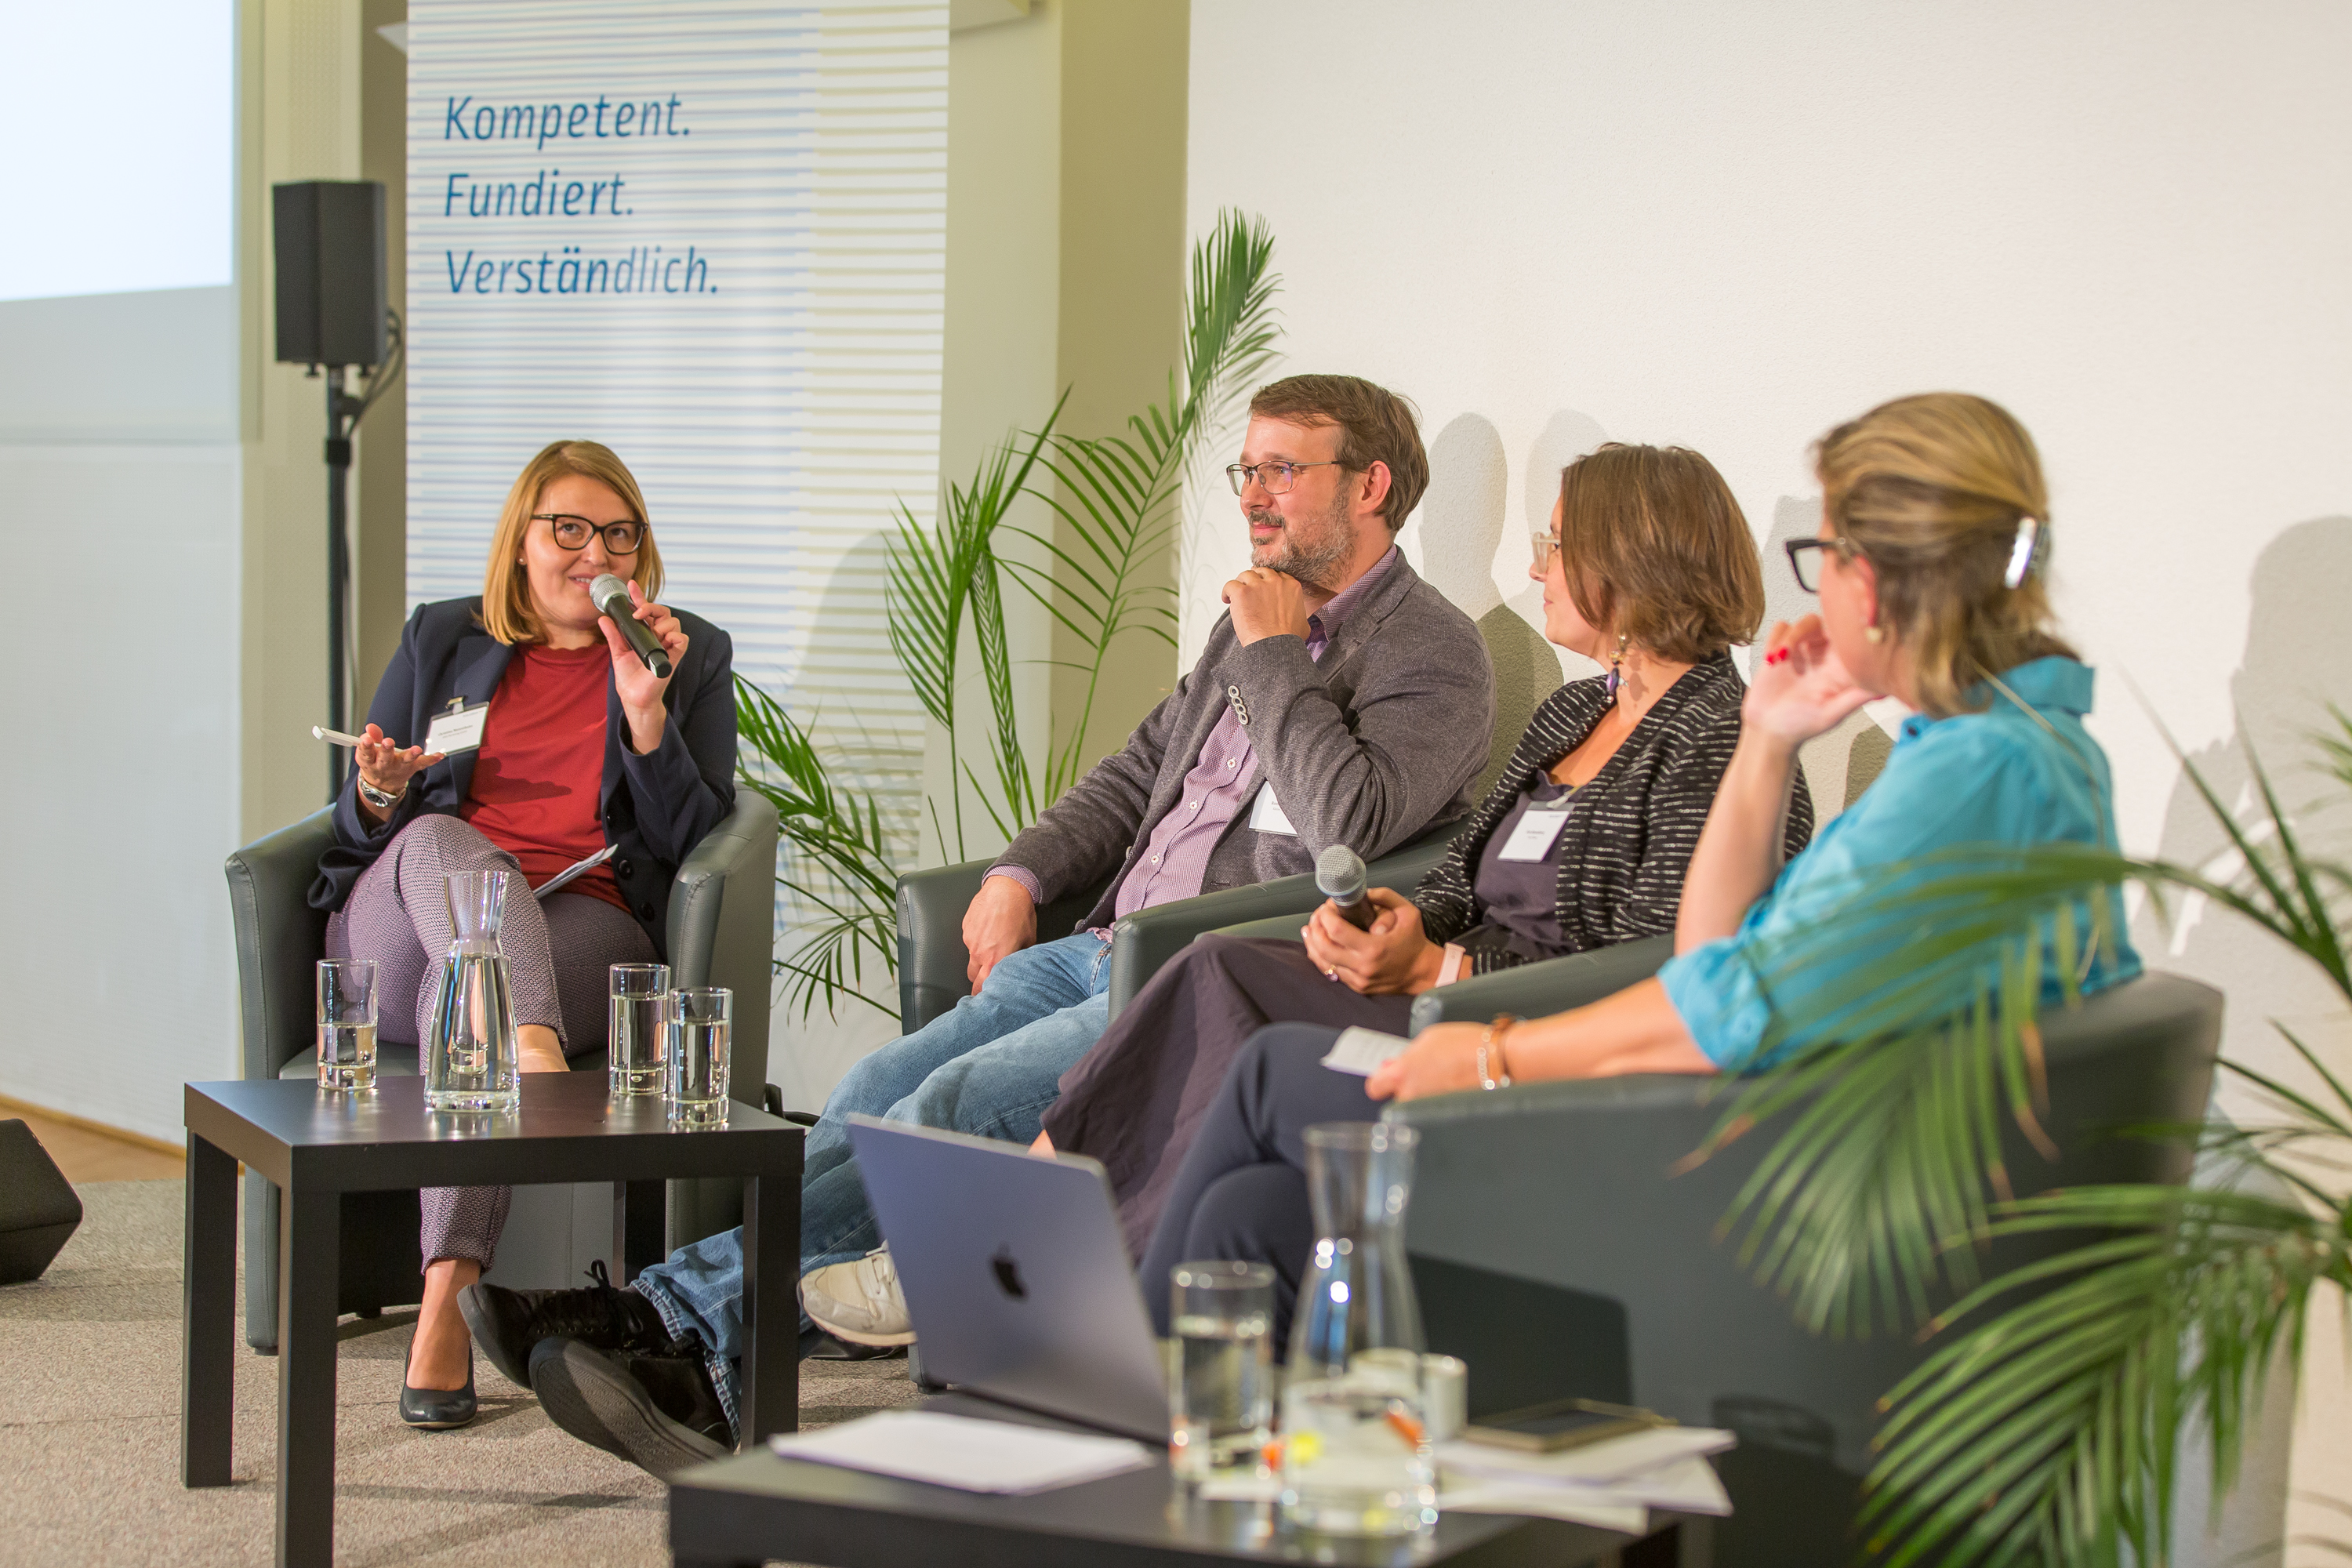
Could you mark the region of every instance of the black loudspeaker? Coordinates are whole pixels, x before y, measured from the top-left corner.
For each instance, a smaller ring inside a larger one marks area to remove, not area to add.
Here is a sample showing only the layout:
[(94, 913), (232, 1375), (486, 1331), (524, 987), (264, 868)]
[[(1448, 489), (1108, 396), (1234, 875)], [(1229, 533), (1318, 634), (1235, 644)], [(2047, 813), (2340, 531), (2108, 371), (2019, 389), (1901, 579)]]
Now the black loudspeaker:
[(294, 363), (377, 366), (386, 352), (385, 195), (381, 182), (321, 182), (278, 184), (273, 189), (277, 361)]
[(37, 1279), (70, 1238), (84, 1214), (74, 1190), (22, 1120), (0, 1121), (0, 1285)]

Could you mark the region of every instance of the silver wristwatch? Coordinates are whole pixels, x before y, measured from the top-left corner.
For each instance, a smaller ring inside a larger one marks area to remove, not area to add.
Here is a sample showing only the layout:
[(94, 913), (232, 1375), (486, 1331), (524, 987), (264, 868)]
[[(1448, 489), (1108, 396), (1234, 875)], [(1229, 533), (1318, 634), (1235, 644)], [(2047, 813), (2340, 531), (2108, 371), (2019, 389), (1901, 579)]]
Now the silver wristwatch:
[(391, 810), (404, 795), (404, 788), (400, 792), (388, 794), (374, 787), (361, 774), (355, 772), (354, 779), (359, 795), (369, 804), (380, 810)]

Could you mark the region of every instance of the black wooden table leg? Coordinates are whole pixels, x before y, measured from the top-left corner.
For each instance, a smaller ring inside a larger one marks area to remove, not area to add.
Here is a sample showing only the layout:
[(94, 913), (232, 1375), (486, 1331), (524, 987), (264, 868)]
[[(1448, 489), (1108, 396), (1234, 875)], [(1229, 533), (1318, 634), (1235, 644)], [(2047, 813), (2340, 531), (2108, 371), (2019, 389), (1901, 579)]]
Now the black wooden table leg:
[(228, 1486), (231, 1481), (234, 1394), (234, 1320), (236, 1161), (192, 1131), (187, 1138), (184, 1253), (184, 1373), (182, 1426), (183, 1485), (189, 1488)]
[(796, 1289), (800, 1244), (800, 1160), (797, 1148), (789, 1167), (744, 1180), (743, 1206), (743, 1319), (747, 1331), (740, 1364), (740, 1412), (743, 1449), (748, 1450), (772, 1434), (797, 1430), (798, 1307)]
[(665, 1220), (665, 1184), (657, 1180), (613, 1183), (614, 1208), (614, 1271), (616, 1285), (627, 1285), (642, 1269), (662, 1260)]
[(282, 1568), (328, 1568), (332, 1560), (341, 1194), (293, 1186), (285, 1191), (281, 1206), (279, 1282), (279, 1402), (277, 1514), (277, 1563)]

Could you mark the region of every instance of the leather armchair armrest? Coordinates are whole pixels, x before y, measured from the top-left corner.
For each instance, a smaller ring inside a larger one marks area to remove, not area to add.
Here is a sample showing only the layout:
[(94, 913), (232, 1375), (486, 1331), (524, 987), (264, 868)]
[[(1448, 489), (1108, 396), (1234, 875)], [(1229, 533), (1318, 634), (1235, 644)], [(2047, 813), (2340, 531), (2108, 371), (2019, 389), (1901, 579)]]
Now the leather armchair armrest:
[(1414, 1034), (1438, 1022), (1486, 1022), (1505, 1012), (1522, 1017), (1542, 1016), (1589, 1004), (1652, 976), (1673, 952), (1672, 936), (1661, 936), (1542, 961), (1467, 979), (1424, 993), (1413, 1001), (1411, 1027)]
[[(1114, 1019), (1159, 969), (1199, 935), (1294, 915), (1299, 918), (1287, 932), (1271, 929), (1243, 933), (1252, 935), (1294, 935), (1323, 899), (1311, 874), (1300, 874), (1182, 900), (1138, 911), (1118, 922), (1110, 969), (1108, 996), (1109, 1015)], [(1387, 887), (1408, 895), (1441, 860), (1460, 823), (1447, 824), (1388, 856), (1367, 864), (1367, 887)]]
[(665, 931), (676, 986), (722, 985), (734, 992), (732, 1070), (740, 1083), (765, 1083), (770, 1005), (773, 984), (775, 883), (779, 822), (774, 804), (755, 791), (739, 788), (732, 808), (690, 851), (674, 878)]
[[(903, 1033), (912, 1033), (949, 1010), (971, 990), (967, 974), (970, 956), (961, 935), (962, 917), (995, 860), (979, 859), (902, 875), (898, 881), (898, 977)], [(1104, 889), (1097, 885), (1051, 902), (1038, 910), (1038, 938), (1042, 942), (1065, 937), (1099, 900)]]
[(233, 929), (237, 960), (242, 1078), (274, 1079), (285, 1062), (314, 1043), (313, 966), (322, 953), (326, 912), (310, 908), (306, 897), (321, 856), (332, 841), (331, 810), (324, 809), (232, 852), (225, 865), (232, 902)]

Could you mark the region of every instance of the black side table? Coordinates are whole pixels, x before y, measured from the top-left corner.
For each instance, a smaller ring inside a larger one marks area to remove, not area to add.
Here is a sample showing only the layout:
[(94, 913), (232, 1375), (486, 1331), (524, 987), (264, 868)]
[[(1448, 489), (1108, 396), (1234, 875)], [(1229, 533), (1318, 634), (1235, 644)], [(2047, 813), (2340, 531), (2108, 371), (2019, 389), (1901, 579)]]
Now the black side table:
[[(1199, 1501), (1175, 1483), (1164, 1458), (1150, 1468), (1026, 1496), (978, 1494), (749, 1450), (673, 1477), (668, 1498), (669, 1542), (676, 1568), (749, 1568), (778, 1557), (835, 1568), (925, 1568), (951, 1562), (961, 1568), (1228, 1568), (1234, 1564), (1307, 1562), (1356, 1568), (1705, 1568), (1710, 1542), (1705, 1521), (1654, 1512), (1651, 1532), (1643, 1538), (1545, 1519), (1476, 1513), (1446, 1514), (1426, 1540), (1371, 1541), (1286, 1533), (1275, 1527), (1272, 1505)], [(1075, 1430), (1065, 1424), (951, 1393), (921, 1407), (971, 1416)]]
[(745, 1253), (741, 1424), (748, 1446), (797, 1426), (797, 1273), (803, 1129), (737, 1101), (725, 1129), (669, 1132), (657, 1097), (611, 1101), (604, 1073), (524, 1074), (520, 1111), (498, 1116), (435, 1112), (424, 1105), (422, 1079), (384, 1077), (366, 1094), (327, 1095), (307, 1081), (247, 1080), (187, 1084), (184, 1098), (187, 1150), (183, 1452), (184, 1487), (226, 1486), (231, 1482), (236, 1170), (239, 1160), (281, 1189), (277, 1562), (284, 1568), (332, 1563), (339, 1220), (342, 1193), (424, 1187), (612, 1182), (615, 1195), (615, 1237), (625, 1279), (660, 1257), (662, 1182), (677, 1177), (741, 1177)]

